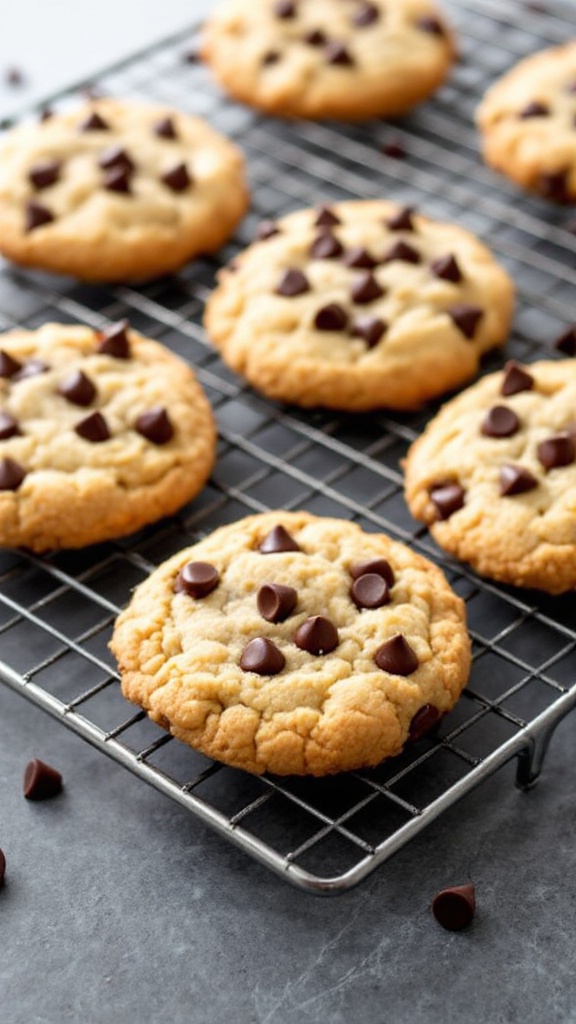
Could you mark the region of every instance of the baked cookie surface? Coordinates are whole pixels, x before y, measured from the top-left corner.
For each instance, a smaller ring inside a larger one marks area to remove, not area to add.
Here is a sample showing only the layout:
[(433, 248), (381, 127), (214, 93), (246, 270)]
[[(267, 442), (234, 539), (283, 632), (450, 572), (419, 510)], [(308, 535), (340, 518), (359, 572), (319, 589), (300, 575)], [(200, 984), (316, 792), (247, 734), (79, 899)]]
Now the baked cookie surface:
[(521, 61), (494, 84), (487, 92), (478, 110), (476, 120), (482, 135), (483, 155), (486, 162), (521, 186), (557, 202), (570, 203), (576, 201), (576, 40), (564, 45), (540, 51)]
[(221, 529), (167, 561), (137, 588), (128, 607), (118, 617), (111, 645), (120, 667), (124, 695), (175, 736), (210, 757), (254, 773), (322, 775), (367, 766), (399, 753), (407, 740), (421, 737), (456, 701), (468, 677), (470, 654), (463, 601), (453, 593), (440, 570), (405, 546), (380, 534), (364, 534), (355, 523), (281, 511), (252, 516)]
[(512, 313), (514, 292), (511, 279), (474, 235), (455, 225), (436, 222), (385, 200), (339, 202), (326, 207), (301, 210), (261, 227), (261, 237), (219, 273), (219, 285), (208, 300), (205, 319), (207, 333), (227, 364), (267, 396), (307, 407), (318, 406), (355, 411), (384, 407), (409, 410), (473, 377), (483, 353), (505, 341)]
[(166, 107), (124, 100), (100, 99), (72, 112), (57, 114), (38, 124), (27, 123), (8, 132), (0, 145), (0, 251), (13, 262), (93, 281), (146, 279), (174, 271), (196, 254), (215, 250), (226, 241), (246, 209), (247, 197), (242, 158), (235, 146), (200, 119)]
[(454, 59), (453, 36), (432, 0), (241, 0), (224, 0), (210, 19), (203, 35), (202, 56), (210, 65), (221, 85), (239, 100), (278, 116), (354, 120), (402, 114), (435, 91), (442, 84)]
[(480, 573), (506, 583), (543, 589), (554, 594), (576, 588), (576, 360), (540, 361), (523, 367), (509, 362), (504, 371), (489, 375), (445, 405), (410, 449), (406, 462), (406, 498), (413, 515), (428, 524), (434, 537), (443, 548), (472, 565)]
[(215, 430), (210, 406), (191, 369), (162, 345), (142, 337), (122, 322), (101, 333), (87, 327), (47, 324), (35, 331), (15, 330), (0, 337), (0, 546), (24, 546), (39, 552), (52, 548), (78, 547), (127, 534), (178, 509), (199, 492), (213, 465), (215, 448)]

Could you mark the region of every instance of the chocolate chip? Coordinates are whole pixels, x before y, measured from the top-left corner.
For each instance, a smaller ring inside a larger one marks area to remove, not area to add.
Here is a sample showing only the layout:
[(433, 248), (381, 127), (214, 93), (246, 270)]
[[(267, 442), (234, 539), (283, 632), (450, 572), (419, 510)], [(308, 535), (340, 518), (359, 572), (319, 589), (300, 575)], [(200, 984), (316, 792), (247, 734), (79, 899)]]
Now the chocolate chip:
[(462, 279), (462, 274), (459, 266), (455, 258), (452, 254), (448, 254), (433, 261), (430, 265), (431, 272), (438, 278), (449, 281), (453, 283), (459, 283)]
[(200, 561), (193, 561), (186, 564), (178, 574), (174, 588), (178, 592), (184, 592), (194, 598), (199, 599), (208, 595), (218, 586), (220, 578), (218, 571), (212, 564)]
[(315, 328), (322, 331), (342, 331), (346, 329), (348, 322), (348, 314), (342, 307), (335, 303), (330, 303), (318, 310), (315, 316), (314, 323)]
[(310, 290), (310, 285), (305, 275), (299, 269), (287, 269), (283, 275), (275, 290), (277, 294), (287, 297), (294, 297), (307, 292)]
[(97, 349), (98, 352), (104, 354), (120, 359), (126, 359), (130, 358), (131, 352), (130, 343), (128, 337), (129, 323), (127, 319), (122, 319), (103, 331), (100, 336), (101, 339)]
[(430, 498), (438, 514), (438, 518), (442, 520), (447, 519), (463, 507), (465, 498), (465, 492), (461, 485), (455, 482), (434, 486), (429, 491)]
[(360, 27), (365, 27), (379, 20), (380, 12), (378, 8), (374, 3), (368, 2), (362, 2), (354, 13), (351, 20), (353, 25)]
[(447, 888), (437, 893), (432, 902), (432, 911), (435, 918), (442, 927), (451, 931), (460, 931), (471, 923), (475, 913), (475, 890), (473, 885), (460, 886)]
[(173, 119), (170, 117), (163, 118), (154, 125), (154, 134), (159, 137), (170, 140), (174, 140), (178, 138)]
[(334, 212), (330, 206), (325, 205), (316, 206), (316, 217), (314, 223), (315, 226), (320, 227), (327, 227), (341, 224), (341, 220)]
[(381, 146), (381, 152), (386, 156), (395, 159), (405, 159), (407, 155), (406, 149), (402, 141), (398, 138), (394, 138), (389, 140)]
[(372, 609), (381, 607), (389, 603), (391, 599), (388, 585), (385, 579), (381, 575), (374, 573), (366, 573), (356, 578), (350, 592), (352, 599), (358, 608)]
[(351, 66), (355, 63), (347, 48), (343, 43), (336, 41), (331, 41), (326, 46), (324, 51), (326, 62), (331, 65), (347, 66)]
[(350, 334), (355, 337), (360, 337), (365, 341), (368, 348), (370, 349), (376, 346), (387, 329), (387, 323), (380, 318), (367, 316), (358, 318), (353, 321), (350, 331)]
[(300, 551), (302, 550), (294, 539), (282, 525), (276, 525), (263, 540), (259, 547), (260, 552), (264, 554), (288, 552), (293, 551)]
[(103, 187), (110, 191), (127, 194), (131, 192), (130, 177), (130, 173), (126, 167), (120, 166), (110, 168), (105, 174), (103, 181)]
[(486, 436), (496, 438), (500, 438), (513, 436), (520, 428), (520, 420), (513, 410), (505, 406), (494, 406), (487, 413), (481, 425), (481, 433)]
[(44, 107), (39, 114), (39, 118), (40, 124), (52, 118), (53, 117), (53, 113), (52, 109), (48, 107)]
[(298, 628), (294, 636), (294, 642), (301, 649), (313, 655), (321, 655), (329, 653), (337, 647), (339, 642), (338, 631), (330, 619), (320, 615), (307, 618)]
[(380, 669), (393, 675), (407, 676), (412, 674), (419, 667), (419, 661), (414, 651), (402, 634), (397, 633), (379, 647), (375, 655), (375, 662)]
[(376, 558), (352, 565), (349, 571), (352, 578), (356, 579), (363, 575), (370, 573), (380, 575), (387, 583), (390, 588), (394, 585), (395, 579), (393, 569), (387, 560), (383, 558)]
[(25, 798), (31, 800), (43, 800), (52, 798), (62, 791), (62, 777), (60, 773), (49, 765), (38, 759), (33, 759), (26, 765), (23, 782), (23, 790)]
[(92, 111), (86, 118), (79, 123), (77, 127), (79, 131), (83, 132), (90, 131), (100, 131), (109, 129), (109, 125), (96, 111)]
[(554, 347), (568, 356), (576, 356), (576, 327), (573, 326), (566, 329), (554, 342)]
[(411, 741), (415, 742), (431, 731), (438, 722), (440, 718), (440, 712), (434, 705), (425, 703), (413, 717), (410, 723), (409, 730), (409, 737)]
[(274, 9), (274, 14), (281, 19), (290, 19), (296, 16), (296, 3), (291, 0), (277, 0)]
[(414, 211), (409, 207), (403, 207), (385, 222), (388, 229), (392, 231), (415, 231), (413, 216)]
[(161, 175), (161, 181), (173, 191), (178, 192), (186, 190), (193, 181), (184, 163), (180, 163)]
[(40, 375), (46, 372), (50, 369), (49, 365), (42, 360), (35, 358), (26, 361), (12, 378), (15, 381), (21, 381), (36, 376)]
[(0, 889), (3, 885), (5, 876), (6, 868), (6, 861), (5, 856), (1, 848), (0, 851)]
[(73, 404), (81, 406), (89, 406), (97, 394), (96, 388), (92, 381), (81, 371), (74, 371), (61, 381), (57, 389), (58, 393), (68, 401)]
[(13, 86), (21, 86), (25, 81), (25, 76), (21, 70), (15, 66), (11, 68), (7, 69), (4, 76), (7, 83)]
[(161, 445), (165, 444), (171, 440), (174, 434), (174, 430), (170, 419), (164, 407), (157, 406), (139, 415), (135, 423), (135, 429), (144, 437), (151, 442), (157, 445)]
[(265, 584), (259, 588), (257, 595), (257, 607), (263, 618), (272, 623), (282, 622), (289, 616), (296, 607), (298, 596), (297, 591), (292, 587), (279, 584)]
[(33, 200), (28, 200), (25, 209), (25, 231), (28, 233), (55, 220), (54, 214), (45, 206)]
[(534, 378), (517, 363), (513, 361), (509, 361), (505, 364), (503, 381), (501, 388), (501, 394), (507, 397), (524, 391), (531, 390), (534, 385)]
[(385, 290), (381, 287), (375, 277), (370, 270), (366, 270), (356, 278), (351, 289), (351, 298), (357, 304), (365, 304), (369, 303), (385, 294)]
[(361, 268), (372, 269), (377, 265), (377, 261), (365, 248), (358, 246), (346, 250), (343, 257), (343, 263), (347, 266), (353, 268)]
[(518, 115), (520, 119), (528, 119), (534, 117), (540, 117), (549, 115), (550, 109), (548, 105), (537, 101), (532, 101), (522, 109)]
[(39, 162), (31, 167), (28, 173), (28, 177), (33, 186), (39, 191), (53, 184), (59, 179), (61, 167), (61, 162), (54, 159), (46, 159)]
[(12, 357), (9, 353), (4, 350), (0, 350), (0, 378), (9, 378), (14, 377), (21, 368), (22, 364)]
[(538, 444), (537, 449), (537, 455), (538, 459), (546, 471), (556, 468), (564, 467), (573, 463), (576, 456), (576, 448), (574, 442), (567, 433), (551, 437)]
[(277, 51), (268, 51), (263, 55), (262, 60), (262, 65), (267, 66), (276, 64), (280, 59), (281, 54)]
[(114, 145), (107, 148), (103, 151), (98, 159), (98, 166), (107, 170), (113, 168), (123, 168), (129, 173), (134, 170), (134, 164), (130, 156), (122, 146), (118, 145)]
[(95, 411), (82, 419), (75, 425), (74, 429), (77, 434), (84, 439), (92, 443), (100, 443), (108, 440), (111, 436), (107, 423), (103, 415), (99, 412)]
[(0, 410), (0, 440), (6, 440), (13, 436), (17, 436), (21, 434), (17, 421), (10, 413)]
[(265, 240), (276, 235), (280, 234), (280, 229), (275, 221), (269, 219), (261, 222), (257, 229), (256, 236), (258, 240)]
[(528, 470), (521, 466), (508, 464), (501, 467), (499, 476), (500, 482), (500, 494), (503, 496), (512, 496), (530, 491), (538, 486), (538, 481)]
[(338, 257), (343, 253), (343, 246), (339, 241), (332, 233), (325, 231), (316, 238), (310, 247), (309, 254), (313, 259), (325, 259)]
[(573, 201), (573, 197), (568, 184), (568, 173), (565, 168), (556, 172), (552, 172), (542, 173), (537, 182), (537, 186), (541, 194), (546, 198), (561, 203), (569, 203)]
[(383, 257), (381, 262), (386, 263), (391, 262), (396, 260), (413, 264), (419, 264), (421, 261), (421, 256), (419, 252), (402, 240), (397, 241)]
[(421, 16), (416, 21), (416, 27), (425, 32), (440, 36), (445, 36), (445, 30), (443, 25), (437, 18), (429, 16)]
[(325, 33), (318, 29), (314, 29), (307, 32), (303, 37), (304, 42), (313, 46), (323, 46), (328, 41)]
[(470, 339), (474, 338), (478, 325), (484, 314), (482, 309), (471, 305), (463, 304), (459, 304), (448, 309), (447, 312), (456, 326), (466, 338)]
[(265, 676), (271, 676), (280, 673), (285, 665), (285, 657), (272, 641), (266, 638), (259, 637), (254, 639), (247, 644), (242, 653), (239, 666), (245, 671)]
[(0, 490), (17, 490), (22, 483), (26, 475), (26, 471), (15, 461), (9, 458), (2, 458), (0, 461)]
[(198, 51), (194, 49), (191, 49), (184, 52), (182, 56), (182, 60), (186, 63), (191, 64), (197, 64), (200, 58)]

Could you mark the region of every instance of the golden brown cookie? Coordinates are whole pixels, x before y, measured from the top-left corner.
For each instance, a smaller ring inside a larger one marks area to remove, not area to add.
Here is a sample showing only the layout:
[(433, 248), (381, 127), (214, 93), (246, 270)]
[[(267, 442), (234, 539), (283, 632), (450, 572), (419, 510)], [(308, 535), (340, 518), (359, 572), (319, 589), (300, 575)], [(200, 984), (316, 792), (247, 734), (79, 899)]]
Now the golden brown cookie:
[(215, 450), (215, 430), (210, 406), (190, 367), (163, 346), (142, 337), (121, 321), (102, 333), (83, 326), (47, 324), (35, 331), (15, 330), (0, 337), (0, 546), (24, 546), (39, 552), (52, 548), (78, 547), (129, 533), (178, 509), (198, 493), (212, 468)]
[(255, 773), (323, 775), (377, 764), (384, 758), (398, 754), (408, 740), (421, 737), (453, 706), (468, 678), (470, 653), (463, 601), (452, 592), (439, 568), (383, 534), (366, 534), (355, 524), (343, 520), (318, 518), (304, 512), (279, 511), (252, 516), (221, 529), (167, 561), (137, 588), (130, 603), (118, 618), (111, 645), (120, 667), (123, 694), (177, 737), (212, 758)]
[(219, 284), (207, 303), (205, 322), (209, 336), (227, 364), (267, 396), (308, 407), (317, 405), (360, 412), (384, 406), (409, 410), (467, 381), (476, 373), (482, 354), (506, 340), (512, 313), (514, 288), (510, 278), (476, 237), (456, 225), (439, 223), (384, 200), (342, 202), (290, 214), (277, 223), (263, 223), (258, 239), (219, 274)]
[(491, 374), (446, 404), (410, 449), (406, 462), (406, 498), (413, 515), (429, 524), (433, 536), (444, 549), (472, 565), (479, 572), (500, 581), (560, 593), (576, 588), (576, 360), (542, 361), (523, 367), (511, 361), (502, 372)]
[(394, 116), (405, 112), (435, 91), (447, 76), (455, 55), (453, 36), (433, 0), (259, 0), (224, 0), (207, 23), (201, 53), (224, 88), (239, 100), (276, 115), (314, 119), (331, 118), (354, 121), (376, 116)]
[(0, 253), (19, 264), (67, 274), (89, 281), (146, 279), (175, 271), (196, 254), (215, 250), (227, 240), (245, 211), (247, 200), (242, 158), (236, 147), (200, 119), (166, 107), (125, 100), (99, 99), (75, 111), (54, 115), (38, 124), (27, 123), (8, 132), (0, 147)]

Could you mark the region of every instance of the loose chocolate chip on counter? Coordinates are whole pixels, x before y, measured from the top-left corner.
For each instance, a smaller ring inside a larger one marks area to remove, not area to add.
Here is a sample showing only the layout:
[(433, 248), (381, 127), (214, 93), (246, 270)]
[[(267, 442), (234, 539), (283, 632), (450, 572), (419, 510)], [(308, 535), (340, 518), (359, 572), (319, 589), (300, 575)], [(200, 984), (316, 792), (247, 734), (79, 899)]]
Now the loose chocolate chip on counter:
[(441, 36), (445, 36), (445, 30), (443, 25), (437, 18), (429, 16), (420, 16), (416, 22), (416, 27), (422, 31), (431, 34)]
[(513, 410), (505, 406), (494, 406), (487, 413), (481, 425), (481, 433), (486, 436), (494, 438), (503, 438), (513, 436), (520, 428), (520, 420)]
[(196, 49), (192, 49), (185, 51), (182, 55), (182, 60), (186, 63), (190, 64), (194, 64), (198, 63), (200, 59), (199, 53)]
[(54, 221), (54, 214), (45, 206), (33, 200), (28, 200), (25, 209), (25, 231), (28, 233)]
[(327, 227), (341, 224), (341, 220), (334, 212), (330, 206), (326, 205), (321, 205), (316, 208), (316, 217), (314, 223), (315, 226), (320, 227)]
[(316, 46), (322, 46), (326, 44), (327, 38), (324, 32), (318, 29), (314, 29), (307, 32), (303, 37), (303, 41), (309, 45)]
[(26, 472), (20, 464), (9, 458), (2, 458), (0, 461), (0, 490), (17, 490), (20, 486), (25, 478)]
[(5, 856), (1, 848), (0, 851), (0, 889), (3, 885), (5, 876), (6, 868), (6, 861)]
[(394, 585), (395, 579), (393, 569), (387, 560), (383, 558), (375, 558), (351, 566), (350, 570), (350, 574), (353, 579), (357, 579), (367, 573), (380, 575), (387, 583), (390, 588)]
[(281, 54), (277, 51), (267, 51), (263, 56), (261, 62), (263, 66), (268, 66), (276, 64), (280, 59)]
[(350, 592), (352, 599), (358, 608), (363, 609), (373, 609), (381, 607), (389, 603), (391, 599), (388, 585), (385, 579), (381, 575), (374, 573), (366, 573), (355, 579)]
[(576, 327), (573, 326), (566, 329), (554, 342), (554, 348), (568, 356), (576, 356)]
[(129, 359), (131, 354), (130, 343), (128, 338), (129, 322), (127, 319), (122, 319), (103, 331), (100, 336), (100, 341), (97, 350), (100, 353), (108, 355), (120, 359)]
[(274, 623), (282, 622), (289, 616), (296, 607), (298, 596), (297, 591), (292, 587), (279, 584), (265, 584), (259, 588), (257, 595), (257, 606), (260, 613), (265, 620)]
[(74, 371), (62, 380), (57, 389), (58, 393), (68, 401), (76, 405), (83, 406), (89, 406), (95, 397), (97, 392), (95, 385), (82, 371)]
[(471, 305), (463, 304), (459, 304), (448, 309), (447, 312), (456, 326), (467, 339), (474, 339), (478, 325), (484, 314), (482, 309)]
[(568, 173), (566, 168), (555, 172), (542, 173), (538, 179), (537, 186), (541, 194), (546, 198), (561, 203), (569, 203), (573, 201), (573, 197), (568, 184)]
[(335, 258), (339, 256), (343, 253), (343, 247), (339, 240), (330, 232), (326, 231), (319, 234), (310, 247), (309, 254), (313, 259), (324, 259)]
[(256, 236), (258, 240), (266, 240), (276, 235), (280, 234), (280, 230), (276, 222), (270, 219), (268, 219), (261, 222), (257, 229)]
[(44, 107), (39, 113), (39, 119), (40, 123), (47, 121), (53, 117), (53, 113), (52, 109), (48, 107)]
[(56, 769), (38, 759), (33, 759), (26, 765), (23, 782), (23, 789), (25, 798), (34, 801), (49, 799), (60, 793), (62, 789), (62, 776)]
[(353, 66), (355, 62), (347, 48), (343, 43), (336, 41), (331, 41), (326, 46), (324, 51), (326, 62), (331, 65), (346, 66)]
[(15, 381), (21, 381), (36, 376), (40, 375), (46, 372), (50, 369), (49, 365), (42, 360), (37, 358), (33, 358), (28, 360), (23, 364), (12, 378)]
[(414, 231), (415, 227), (413, 217), (414, 210), (409, 207), (403, 207), (385, 222), (388, 229), (392, 231)]
[(21, 69), (15, 67), (11, 67), (6, 70), (4, 74), (5, 81), (10, 85), (15, 86), (21, 86), (25, 81), (25, 76)]
[(21, 434), (17, 420), (9, 413), (0, 410), (0, 440), (6, 440), (14, 436), (17, 436)]
[(103, 186), (106, 190), (126, 194), (131, 193), (130, 178), (130, 172), (126, 167), (120, 166), (115, 166), (107, 170), (103, 179)]
[(372, 269), (376, 266), (378, 261), (363, 247), (357, 246), (346, 250), (343, 256), (343, 263), (347, 266), (353, 268), (359, 268)]
[(430, 489), (429, 494), (431, 500), (435, 507), (439, 519), (443, 520), (447, 519), (463, 507), (465, 499), (465, 492), (460, 484), (454, 482), (434, 486)]
[(366, 270), (356, 278), (352, 285), (351, 292), (351, 298), (357, 304), (367, 304), (384, 295), (385, 291), (379, 284), (377, 280), (370, 270)]
[(272, 641), (266, 638), (259, 637), (254, 639), (247, 644), (242, 653), (239, 666), (245, 671), (265, 676), (271, 676), (280, 673), (285, 665), (285, 657)]
[(548, 105), (537, 101), (532, 101), (523, 108), (518, 115), (520, 119), (528, 119), (534, 117), (548, 116), (550, 113), (550, 109)]
[(386, 263), (391, 262), (396, 260), (413, 264), (419, 264), (421, 261), (421, 256), (419, 252), (403, 241), (399, 239), (382, 258), (381, 262)]
[(11, 378), (15, 376), (21, 368), (22, 364), (12, 357), (9, 353), (4, 350), (0, 350), (0, 378)]
[(289, 19), (295, 17), (297, 12), (295, 0), (277, 0), (274, 9), (274, 14), (281, 19)]
[(317, 330), (326, 331), (342, 331), (346, 329), (348, 322), (348, 314), (342, 307), (335, 303), (330, 303), (318, 310), (315, 316), (314, 325)]
[(517, 465), (508, 464), (501, 467), (499, 476), (500, 478), (500, 494), (503, 496), (512, 496), (527, 492), (537, 487), (538, 483), (537, 479), (525, 468)]
[(118, 145), (113, 145), (105, 149), (98, 158), (98, 166), (107, 170), (113, 168), (120, 167), (125, 169), (129, 173), (134, 170), (134, 164), (130, 156), (122, 146)]
[(53, 159), (46, 159), (39, 162), (31, 167), (28, 173), (28, 177), (33, 186), (38, 190), (48, 187), (53, 184), (59, 179), (61, 167), (60, 161)]
[(514, 361), (508, 361), (504, 368), (504, 375), (501, 390), (501, 394), (506, 397), (525, 391), (531, 390), (534, 386), (534, 379), (524, 368)]
[(173, 191), (178, 192), (186, 190), (192, 182), (192, 178), (187, 169), (185, 163), (180, 163), (161, 175), (162, 182)]
[(301, 649), (313, 655), (323, 655), (329, 653), (337, 647), (339, 642), (338, 632), (331, 620), (320, 615), (307, 618), (298, 628), (294, 636), (294, 642)]
[(352, 24), (359, 27), (364, 27), (370, 25), (379, 20), (380, 12), (377, 6), (367, 0), (367, 2), (362, 2), (352, 16)]
[(200, 561), (188, 562), (178, 574), (174, 588), (178, 592), (183, 592), (197, 599), (205, 597), (217, 587), (220, 579), (218, 571), (212, 564)]
[(440, 717), (440, 712), (433, 704), (425, 704), (416, 712), (411, 721), (409, 728), (409, 737), (411, 741), (415, 742), (430, 732), (439, 721)]
[(551, 437), (538, 444), (537, 449), (537, 455), (538, 459), (546, 471), (570, 465), (575, 461), (576, 455), (576, 448), (574, 442), (567, 432), (565, 433)]
[(437, 893), (432, 902), (432, 913), (439, 924), (446, 929), (452, 931), (458, 931), (468, 926), (474, 917), (476, 904), (475, 897), (475, 890), (473, 884), (446, 888)]
[(153, 130), (155, 135), (163, 139), (174, 140), (178, 138), (173, 119), (170, 117), (163, 118), (154, 125)]
[(294, 297), (307, 292), (310, 290), (310, 285), (305, 275), (299, 269), (288, 269), (284, 273), (275, 290), (276, 294), (286, 297)]
[(404, 144), (399, 138), (395, 138), (389, 140), (382, 145), (381, 150), (384, 155), (393, 159), (397, 159), (401, 160), (407, 158), (407, 152)]
[(458, 263), (452, 253), (433, 261), (430, 265), (430, 269), (433, 274), (440, 279), (446, 280), (452, 283), (459, 283), (462, 279), (462, 274)]
[(262, 541), (259, 547), (259, 551), (264, 554), (279, 553), (302, 550), (296, 541), (282, 525), (276, 525)]
[(93, 111), (77, 125), (77, 129), (82, 132), (91, 131), (100, 131), (109, 130), (109, 124), (95, 111)]
[(172, 438), (174, 434), (174, 429), (170, 419), (164, 407), (157, 406), (139, 415), (135, 423), (135, 429), (144, 437), (151, 442), (157, 445), (162, 445), (168, 443)]
[(382, 644), (375, 654), (375, 662), (380, 669), (393, 675), (407, 676), (412, 674), (419, 667), (419, 661), (414, 651), (402, 634), (398, 633)]
[(107, 423), (103, 415), (99, 412), (95, 411), (82, 419), (75, 425), (74, 429), (77, 434), (84, 439), (92, 443), (100, 443), (109, 440), (111, 436)]
[(380, 318), (366, 316), (357, 318), (353, 322), (350, 330), (350, 334), (355, 337), (361, 337), (365, 342), (369, 349), (374, 348), (378, 343), (387, 329), (387, 324)]

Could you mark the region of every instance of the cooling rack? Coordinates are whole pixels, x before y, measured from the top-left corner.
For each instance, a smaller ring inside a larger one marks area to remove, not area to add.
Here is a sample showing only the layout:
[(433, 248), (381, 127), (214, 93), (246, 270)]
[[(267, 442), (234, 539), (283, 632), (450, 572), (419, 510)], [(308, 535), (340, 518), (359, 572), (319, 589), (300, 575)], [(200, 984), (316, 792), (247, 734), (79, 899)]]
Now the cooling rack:
[[(300, 206), (353, 197), (390, 196), (440, 219), (455, 220), (482, 236), (517, 280), (519, 299), (514, 331), (506, 351), (487, 359), (482, 372), (499, 367), (505, 357), (526, 361), (554, 354), (552, 343), (573, 315), (575, 238), (567, 211), (521, 194), (480, 164), (472, 116), (479, 98), (490, 82), (524, 54), (571, 36), (570, 4), (539, 5), (501, 0), (444, 2), (460, 38), (460, 60), (448, 84), (435, 98), (395, 124), (376, 121), (359, 126), (278, 122), (226, 101), (193, 56), (198, 25), (101, 74), (94, 85), (104, 93), (154, 99), (200, 114), (237, 141), (247, 156), (254, 203), (234, 242), (213, 258), (196, 261), (176, 276), (141, 287), (98, 287), (0, 266), (0, 329), (20, 324), (33, 328), (50, 319), (85, 322), (97, 328), (126, 314), (134, 325), (192, 362), (216, 412), (220, 437), (218, 462), (208, 487), (178, 515), (125, 540), (40, 558), (21, 551), (0, 554), (0, 679), (293, 884), (317, 894), (340, 893), (358, 882), (446, 809), (503, 764), (517, 757), (519, 787), (536, 781), (553, 729), (576, 702), (576, 636), (573, 595), (558, 599), (490, 584), (440, 552), (425, 529), (412, 520), (403, 501), (400, 461), (436, 407), (416, 415), (348, 416), (283, 407), (260, 398), (224, 367), (202, 334), (201, 313), (219, 265), (253, 237), (257, 222)], [(172, 739), (122, 699), (108, 644), (115, 615), (129, 600), (130, 590), (167, 556), (218, 526), (271, 507), (297, 508), (356, 520), (366, 530), (384, 530), (440, 563), (455, 589), (466, 599), (474, 653), (471, 685), (437, 732), (376, 769), (323, 780), (255, 778), (212, 762)], [(79, 87), (46, 100), (56, 109), (76, 102)]]

